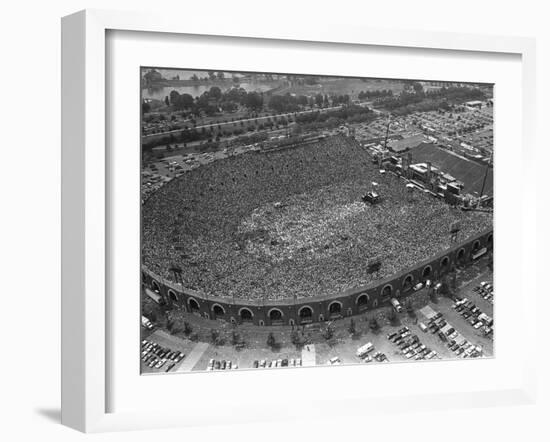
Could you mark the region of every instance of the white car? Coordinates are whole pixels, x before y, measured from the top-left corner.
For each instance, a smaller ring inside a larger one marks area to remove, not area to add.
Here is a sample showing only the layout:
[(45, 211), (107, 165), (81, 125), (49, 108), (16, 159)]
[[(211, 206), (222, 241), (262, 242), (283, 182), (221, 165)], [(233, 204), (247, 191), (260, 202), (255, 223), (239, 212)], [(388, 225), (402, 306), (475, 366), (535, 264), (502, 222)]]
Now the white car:
[(475, 324), (474, 323), (474, 327), (473, 325), (474, 329), (478, 329), (484, 324), (480, 321)]

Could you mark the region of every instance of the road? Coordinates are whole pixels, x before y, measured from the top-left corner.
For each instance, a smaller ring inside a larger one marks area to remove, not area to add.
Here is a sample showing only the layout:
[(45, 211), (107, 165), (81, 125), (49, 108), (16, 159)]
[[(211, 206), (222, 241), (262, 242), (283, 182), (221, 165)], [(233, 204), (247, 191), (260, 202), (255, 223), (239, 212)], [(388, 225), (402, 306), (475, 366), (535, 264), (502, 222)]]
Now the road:
[(305, 366), (315, 366), (316, 364), (316, 352), (315, 345), (311, 344), (304, 346), (302, 350), (302, 365)]
[[(344, 106), (336, 106), (332, 107), (319, 109), (313, 109), (304, 111), (279, 114), (278, 115), (257, 117), (217, 123), (213, 123), (197, 126), (193, 128), (196, 130), (214, 128), (219, 126), (234, 125), (242, 123), (259, 121), (274, 118), (286, 117), (291, 116), (305, 114), (315, 112), (328, 112), (328, 111), (341, 109)], [(144, 139), (183, 132), (183, 131), (187, 129), (178, 129), (159, 133), (144, 135), (141, 137)]]
[(173, 371), (176, 372), (190, 372), (193, 368), (201, 358), (208, 348), (210, 344), (202, 342), (198, 342), (188, 355), (184, 358), (181, 364)]

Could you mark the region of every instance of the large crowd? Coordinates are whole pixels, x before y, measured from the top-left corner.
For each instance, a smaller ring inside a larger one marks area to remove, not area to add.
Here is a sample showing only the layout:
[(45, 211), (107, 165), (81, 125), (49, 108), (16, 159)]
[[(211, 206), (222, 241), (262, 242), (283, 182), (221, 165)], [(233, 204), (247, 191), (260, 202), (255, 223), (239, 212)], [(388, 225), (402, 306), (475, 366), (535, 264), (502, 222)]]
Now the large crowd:
[[(381, 176), (367, 153), (352, 139), (339, 136), (314, 143), (279, 151), (247, 153), (211, 163), (184, 174), (161, 188), (143, 205), (142, 250), (143, 264), (166, 279), (175, 279), (171, 267), (180, 266), (183, 285), (212, 296), (252, 299), (300, 298), (332, 294), (388, 276), (427, 258), (452, 245), (449, 230), (452, 221), (461, 221), (460, 241), (492, 225), (491, 214), (476, 212), (464, 212), (449, 206), (442, 201), (418, 192), (410, 198), (402, 181), (391, 175)], [(374, 181), (382, 203), (372, 205), (363, 203), (361, 197), (372, 188)], [(368, 267), (374, 260), (382, 263), (379, 272), (370, 273)]]

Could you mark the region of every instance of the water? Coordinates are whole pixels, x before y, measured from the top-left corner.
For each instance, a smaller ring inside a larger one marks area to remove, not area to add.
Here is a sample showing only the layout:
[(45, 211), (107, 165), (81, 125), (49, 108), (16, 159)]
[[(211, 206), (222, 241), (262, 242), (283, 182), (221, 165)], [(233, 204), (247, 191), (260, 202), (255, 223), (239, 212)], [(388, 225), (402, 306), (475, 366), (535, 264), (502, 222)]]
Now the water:
[[(212, 85), (206, 85), (182, 86), (171, 86), (154, 88), (142, 89), (142, 97), (151, 99), (164, 100), (165, 97), (169, 95), (172, 90), (176, 91), (180, 94), (190, 94), (193, 98), (201, 95), (206, 91), (210, 90)], [(257, 92), (264, 92), (274, 88), (277, 84), (268, 85), (270, 84), (256, 83), (242, 83), (238, 86), (244, 89), (248, 92), (256, 91)], [(219, 86), (224, 92), (234, 86), (230, 84)]]

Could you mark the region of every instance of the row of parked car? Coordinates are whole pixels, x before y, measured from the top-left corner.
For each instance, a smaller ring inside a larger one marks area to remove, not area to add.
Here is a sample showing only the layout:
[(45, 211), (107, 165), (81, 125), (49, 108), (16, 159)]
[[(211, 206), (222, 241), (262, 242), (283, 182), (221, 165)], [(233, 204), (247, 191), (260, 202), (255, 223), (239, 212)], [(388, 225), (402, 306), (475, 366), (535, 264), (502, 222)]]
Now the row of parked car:
[(437, 333), (439, 337), (457, 357), (468, 358), (474, 358), (482, 356), (482, 348), (471, 343), (457, 332), (443, 317), (442, 312), (438, 312), (430, 318), (429, 317), (428, 326), (429, 331), (433, 333)]
[(401, 352), (407, 359), (422, 360), (426, 359), (428, 360), (437, 357), (437, 353), (422, 343), (418, 335), (412, 333), (410, 329), (406, 326), (398, 330), (387, 335), (387, 339), (398, 347)]
[(160, 369), (166, 366), (165, 372), (168, 372), (174, 368), (176, 364), (180, 362), (186, 356), (182, 352), (163, 347), (157, 343), (151, 342), (146, 339), (141, 342), (141, 361), (150, 368)]
[(209, 363), (207, 367), (207, 371), (221, 370), (225, 370), (238, 369), (238, 364), (233, 362), (229, 360), (220, 360), (210, 359)]
[(291, 367), (302, 366), (302, 358), (291, 358), (289, 359), (285, 358), (281, 359), (273, 360), (269, 361), (264, 359), (260, 360), (255, 360), (253, 363), (253, 368), (270, 368), (287, 367)]
[(493, 285), (486, 281), (482, 281), (478, 286), (474, 287), (473, 291), (477, 293), (484, 299), (490, 303), (493, 304), (494, 300), (494, 289)]
[(453, 304), (453, 308), (476, 330), (481, 329), (487, 337), (492, 339), (494, 322), (493, 318), (484, 313), (470, 300), (463, 298), (458, 300)]

